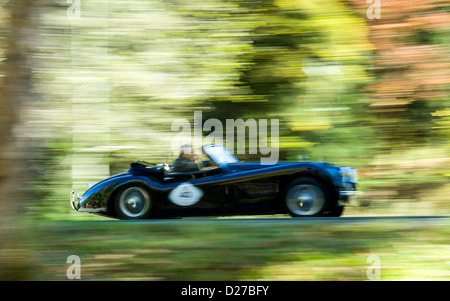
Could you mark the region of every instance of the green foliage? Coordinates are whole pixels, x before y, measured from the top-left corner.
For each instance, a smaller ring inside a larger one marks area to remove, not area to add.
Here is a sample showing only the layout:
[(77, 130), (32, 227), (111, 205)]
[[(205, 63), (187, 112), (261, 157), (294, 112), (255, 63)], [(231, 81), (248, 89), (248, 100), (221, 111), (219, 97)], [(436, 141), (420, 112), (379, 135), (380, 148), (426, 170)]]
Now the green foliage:
[[(450, 146), (450, 116), (448, 3), (419, 1), (417, 5), (395, 0), (383, 3), (382, 20), (366, 20), (363, 0), (132, 0), (128, 1), (83, 0), (70, 3), (64, 1), (14, 2), (0, 5), (0, 77), (3, 97), (8, 83), (7, 65), (19, 58), (30, 70), (30, 84), (16, 90), (36, 97), (18, 105), (18, 112), (1, 116), (8, 126), (17, 121), (21, 125), (13, 130), (18, 143), (26, 142), (32, 157), (27, 160), (29, 180), (16, 186), (30, 198), (19, 221), (1, 229), (17, 243), (4, 245), (7, 279), (56, 280), (65, 279), (67, 255), (81, 255), (83, 279), (104, 280), (366, 280), (367, 255), (379, 253), (383, 261), (382, 279), (448, 279), (442, 252), (448, 249), (448, 223), (431, 224), (391, 223), (336, 223), (306, 222), (308, 231), (299, 231), (298, 224), (267, 225), (258, 223), (213, 222), (206, 225), (184, 222), (126, 223), (104, 222), (104, 218), (75, 212), (69, 206), (69, 192), (74, 189), (83, 194), (88, 182), (95, 182), (127, 169), (130, 161), (169, 162), (173, 160), (172, 139), (178, 132), (171, 130), (172, 123), (180, 118), (193, 122), (193, 111), (202, 111), (203, 119), (216, 118), (225, 123), (226, 119), (280, 119), (280, 160), (297, 161), (303, 156), (358, 168), (365, 207), (347, 207), (344, 215), (445, 215), (449, 208)], [(14, 21), (9, 6), (33, 9), (33, 17)], [(81, 4), (78, 18), (70, 13), (69, 5)], [(24, 29), (31, 21), (35, 22), (34, 36)], [(17, 47), (20, 51), (8, 58), (5, 50)], [(18, 237), (5, 230), (21, 227)], [(29, 47), (33, 49), (28, 58), (20, 57)], [(244, 155), (240, 158), (249, 161), (259, 156)]]
[[(373, 66), (375, 46), (369, 42), (370, 25), (345, 2), (334, 0), (293, 1), (287, 0), (242, 1), (210, 0), (179, 1), (139, 0), (121, 2), (82, 0), (80, 19), (67, 17), (68, 6), (53, 2), (39, 5), (39, 42), (33, 63), (33, 87), (39, 97), (38, 101), (28, 104), (26, 116), (30, 122), (25, 135), (36, 141), (38, 157), (33, 163), (37, 169), (44, 169), (34, 183), (45, 200), (42, 204), (58, 204), (55, 215), (68, 214), (67, 193), (73, 188), (84, 192), (87, 182), (93, 182), (127, 169), (130, 162), (138, 159), (154, 162), (170, 162), (173, 158), (171, 139), (178, 133), (171, 130), (172, 122), (180, 117), (193, 122), (193, 110), (202, 110), (204, 120), (215, 117), (224, 123), (227, 118), (280, 119), (280, 160), (297, 160), (302, 156), (365, 169), (384, 167), (383, 163), (374, 167), (374, 159), (394, 149), (398, 152), (435, 145), (437, 149), (448, 148), (448, 99), (443, 96), (409, 104), (403, 112), (391, 114), (377, 113), (371, 93), (366, 88), (400, 66)], [(402, 41), (424, 44), (437, 43), (448, 46), (448, 29), (424, 29), (405, 36)], [(244, 155), (241, 160), (256, 160), (258, 156)], [(416, 182), (424, 181), (427, 176), (423, 173)], [(434, 182), (443, 183), (448, 179), (444, 177)], [(373, 176), (371, 182), (384, 180)]]

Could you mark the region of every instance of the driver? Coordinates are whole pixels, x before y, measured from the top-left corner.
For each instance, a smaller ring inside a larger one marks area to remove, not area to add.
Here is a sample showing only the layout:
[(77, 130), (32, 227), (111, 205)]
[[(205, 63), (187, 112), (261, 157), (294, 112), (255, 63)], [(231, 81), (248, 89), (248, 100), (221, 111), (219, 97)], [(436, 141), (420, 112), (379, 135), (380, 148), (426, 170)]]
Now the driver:
[(194, 152), (193, 148), (190, 144), (186, 144), (181, 147), (180, 155), (173, 163), (173, 168), (172, 166), (171, 172), (181, 172), (200, 171), (199, 165), (197, 163), (198, 155)]

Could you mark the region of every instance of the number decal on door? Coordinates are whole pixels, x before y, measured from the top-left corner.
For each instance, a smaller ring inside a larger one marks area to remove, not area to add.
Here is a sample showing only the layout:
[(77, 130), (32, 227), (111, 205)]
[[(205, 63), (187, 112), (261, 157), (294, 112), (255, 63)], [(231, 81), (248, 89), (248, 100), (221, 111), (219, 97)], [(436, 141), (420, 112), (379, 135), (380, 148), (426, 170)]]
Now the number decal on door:
[(170, 192), (168, 197), (171, 202), (177, 205), (182, 206), (191, 206), (197, 203), (201, 199), (203, 195), (203, 191), (199, 188), (189, 183), (183, 183), (178, 186)]

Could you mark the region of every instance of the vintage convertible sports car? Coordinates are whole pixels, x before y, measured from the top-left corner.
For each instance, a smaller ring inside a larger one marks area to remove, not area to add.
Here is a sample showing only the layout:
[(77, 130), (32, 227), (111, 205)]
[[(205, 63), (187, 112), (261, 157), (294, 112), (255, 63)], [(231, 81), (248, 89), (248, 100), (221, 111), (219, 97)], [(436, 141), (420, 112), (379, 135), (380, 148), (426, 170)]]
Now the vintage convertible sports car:
[(292, 217), (313, 216), (338, 216), (342, 214), (345, 203), (360, 193), (356, 189), (356, 170), (348, 167), (341, 167), (322, 162), (280, 162), (273, 165), (241, 162), (223, 146), (214, 144), (202, 146), (203, 151), (209, 159), (209, 167), (193, 172), (167, 172), (162, 164), (155, 164), (139, 161), (131, 163), (130, 169), (126, 172), (115, 175), (92, 185), (81, 197), (75, 192), (71, 191), (70, 200), (71, 207), (80, 212), (89, 212), (122, 219), (166, 218), (194, 216), (212, 216), (289, 213)]

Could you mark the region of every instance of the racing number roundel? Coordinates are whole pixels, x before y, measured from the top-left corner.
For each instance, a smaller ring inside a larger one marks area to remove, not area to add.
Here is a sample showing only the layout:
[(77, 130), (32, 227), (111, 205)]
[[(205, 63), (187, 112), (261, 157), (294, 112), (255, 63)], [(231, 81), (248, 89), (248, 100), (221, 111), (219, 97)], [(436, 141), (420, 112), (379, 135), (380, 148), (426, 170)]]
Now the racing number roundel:
[(195, 204), (201, 199), (203, 195), (203, 191), (199, 188), (189, 183), (183, 183), (171, 191), (168, 196), (169, 200), (173, 203), (180, 206), (190, 206)]

